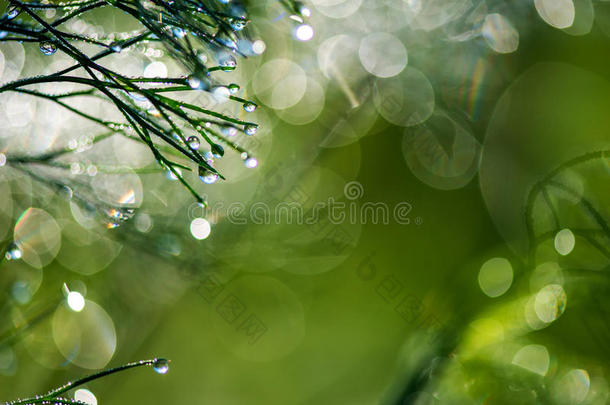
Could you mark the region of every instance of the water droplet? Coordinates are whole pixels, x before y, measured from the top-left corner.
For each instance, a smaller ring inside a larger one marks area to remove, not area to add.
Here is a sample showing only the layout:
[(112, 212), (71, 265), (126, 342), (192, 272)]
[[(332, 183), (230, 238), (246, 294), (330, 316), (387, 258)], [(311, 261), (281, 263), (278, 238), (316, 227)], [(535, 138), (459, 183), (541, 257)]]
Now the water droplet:
[(214, 96), (217, 101), (224, 101), (230, 97), (230, 91), (227, 87), (221, 86), (216, 86), (212, 91), (213, 96)]
[(135, 210), (130, 208), (125, 208), (121, 213), (120, 218), (122, 221), (126, 221), (132, 218), (135, 214)]
[(302, 3), (298, 2), (300, 3), (297, 3), (297, 9), (300, 15), (304, 17), (310, 17), (311, 15), (311, 10), (306, 6)]
[(57, 52), (57, 47), (55, 43), (51, 41), (44, 41), (40, 43), (40, 51), (45, 55), (52, 55)]
[(219, 177), (218, 174), (212, 172), (200, 166), (199, 169), (199, 175), (202, 182), (206, 184), (213, 184), (217, 182)]
[(251, 102), (247, 102), (243, 104), (243, 107), (246, 112), (253, 112), (256, 110), (257, 106), (255, 103)]
[(246, 159), (244, 163), (247, 168), (256, 168), (258, 165), (258, 161), (257, 159), (253, 157), (250, 157)]
[(243, 30), (246, 26), (248, 22), (248, 21), (244, 19), (230, 18), (229, 23), (233, 29), (233, 30), (238, 31), (239, 31)]
[[(178, 177), (169, 169), (167, 169), (167, 178), (171, 180), (178, 180)], [(174, 169), (178, 175), (181, 175), (181, 171), (179, 168), (175, 167)]]
[[(113, 228), (119, 226), (119, 222), (124, 222), (132, 218), (135, 213), (135, 209), (126, 208), (122, 209), (112, 208), (105, 211), (109, 218), (109, 223), (107, 223), (107, 227)], [(113, 224), (115, 226), (109, 226)]]
[(200, 178), (206, 184), (213, 184), (217, 182), (219, 177), (218, 175), (214, 173), (211, 173), (207, 175)]
[(166, 374), (169, 370), (169, 361), (163, 358), (159, 358), (154, 360), (153, 367), (154, 371), (158, 373), (159, 374)]
[(116, 53), (120, 53), (122, 51), (122, 47), (120, 43), (116, 42), (110, 45), (110, 49), (114, 52)]
[(201, 80), (197, 77), (193, 75), (189, 75), (187, 79), (188, 85), (193, 89), (199, 89), (201, 85)]
[(181, 28), (179, 27), (175, 27), (173, 30), (173, 32), (174, 36), (178, 38), (182, 38), (186, 35), (185, 31)]
[(113, 208), (109, 210), (108, 211), (107, 213), (109, 217), (117, 219), (119, 218), (121, 214), (119, 210)]
[(235, 95), (240, 90), (240, 86), (238, 84), (234, 83), (232, 83), (227, 86), (231, 94)]
[[(224, 45), (225, 46), (234, 50), (237, 49), (237, 45), (235, 41), (229, 36), (227, 34), (223, 33), (218, 36), (216, 36), (216, 41)], [(235, 66), (234, 64), (233, 67)]]
[(203, 153), (203, 156), (207, 163), (209, 163), (211, 166), (213, 163), (213, 161), (214, 157), (211, 151), (207, 151)]
[(230, 125), (225, 125), (221, 130), (221, 131), (224, 135), (231, 136), (235, 136), (237, 133), (237, 128), (234, 127)]
[(220, 158), (224, 156), (224, 149), (221, 145), (217, 144), (213, 144), (211, 148), (212, 150), (212, 154), (214, 158)]
[(7, 247), (5, 255), (6, 260), (18, 260), (22, 258), (23, 254), (23, 253), (19, 245), (15, 242), (11, 242), (9, 246)]
[(194, 136), (190, 136), (187, 140), (189, 147), (194, 150), (198, 150), (200, 146), (200, 141), (198, 137)]
[(256, 134), (258, 130), (258, 126), (253, 124), (248, 124), (244, 126), (244, 131), (246, 135), (252, 136)]
[(227, 55), (219, 59), (219, 65), (223, 67), (235, 68), (236, 66), (236, 59), (231, 55)]
[(13, 19), (19, 15), (20, 11), (20, 9), (14, 5), (10, 5), (7, 9), (6, 11), (7, 19)]
[(204, 77), (200, 75), (193, 74), (188, 76), (187, 81), (188, 85), (193, 89), (201, 89), (205, 90), (205, 89), (209, 88), (209, 82)]

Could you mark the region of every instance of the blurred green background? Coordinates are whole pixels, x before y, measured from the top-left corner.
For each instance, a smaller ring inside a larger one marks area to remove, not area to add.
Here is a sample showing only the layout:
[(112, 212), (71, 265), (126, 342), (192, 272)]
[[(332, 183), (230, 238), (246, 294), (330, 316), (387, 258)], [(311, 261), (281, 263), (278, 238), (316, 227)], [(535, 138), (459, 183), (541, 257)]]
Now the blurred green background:
[[(8, 400), (44, 391), (99, 368), (159, 356), (171, 359), (170, 372), (162, 377), (149, 370), (132, 370), (88, 384), (99, 403), (294, 404), (605, 404), (608, 400), (608, 240), (610, 154), (609, 41), (601, 18), (587, 35), (571, 36), (543, 22), (531, 3), (512, 6), (487, 1), (488, 13), (499, 8), (520, 31), (519, 50), (506, 55), (488, 51), (478, 40), (446, 43), (439, 35), (415, 35), (408, 26), (391, 31), (408, 45), (409, 63), (427, 76), (435, 92), (434, 114), (425, 124), (404, 128), (379, 117), (374, 100), (381, 86), (372, 75), (353, 74), (349, 55), (335, 63), (359, 102), (351, 107), (344, 78), (325, 74), (318, 47), (337, 32), (358, 39), (373, 30), (363, 19), (390, 14), (395, 2), (362, 5), (355, 15), (332, 20), (312, 6), (316, 37), (310, 42), (296, 42), (285, 18), (274, 21), (274, 6), (254, 6), (256, 36), (264, 39), (268, 48), (262, 56), (244, 61), (233, 75), (241, 79), (246, 95), (260, 99), (259, 167), (253, 172), (227, 165), (234, 178), (204, 189), (212, 206), (224, 203), (218, 212), (202, 212), (179, 185), (160, 174), (141, 174), (143, 202), (133, 219), (117, 229), (78, 225), (71, 203), (42, 188), (26, 176), (2, 167), (2, 236), (9, 240), (20, 215), (31, 206), (45, 210), (61, 227), (61, 247), (43, 267), (17, 260), (2, 262), (0, 318), (6, 344), (0, 353), (0, 398)], [(381, 203), (390, 209), (408, 202), (407, 222), (331, 221), (323, 216), (310, 224), (289, 224), (285, 219), (267, 224), (238, 224), (228, 218), (226, 208), (235, 201), (245, 205), (296, 202), (307, 209), (332, 197), (361, 214), (366, 203)], [(324, 102), (315, 115), (315, 95), (291, 108), (274, 108), (255, 89), (263, 65), (274, 60), (292, 61), (322, 87)], [(88, 300), (82, 313), (68, 310), (60, 292), (63, 282)], [(204, 215), (212, 225), (210, 237), (199, 242), (189, 232), (190, 221)], [(24, 237), (48, 243), (41, 224), (25, 224)], [(299, 110), (314, 119), (297, 126)], [(605, 15), (606, 4), (596, 3), (596, 17)], [(25, 45), (28, 60), (41, 58)], [(484, 65), (482, 78), (476, 76), (476, 63)], [(35, 319), (20, 335), (12, 332)]]

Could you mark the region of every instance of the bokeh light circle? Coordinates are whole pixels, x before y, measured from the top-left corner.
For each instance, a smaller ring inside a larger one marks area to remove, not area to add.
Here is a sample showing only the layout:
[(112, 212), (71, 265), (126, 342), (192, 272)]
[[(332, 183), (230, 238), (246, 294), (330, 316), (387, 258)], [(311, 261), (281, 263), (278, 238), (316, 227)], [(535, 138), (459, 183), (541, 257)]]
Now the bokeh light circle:
[(497, 13), (486, 15), (482, 29), (482, 34), (490, 48), (496, 52), (505, 54), (515, 52), (519, 45), (519, 33), (507, 18)]
[(557, 284), (552, 284), (544, 287), (537, 293), (535, 300), (534, 307), (536, 314), (541, 321), (547, 323), (551, 323), (561, 316), (565, 310), (567, 303), (567, 296), (562, 286)]
[(377, 110), (383, 118), (393, 124), (406, 127), (413, 126), (423, 123), (434, 113), (435, 99), (434, 91), (430, 82), (422, 72), (412, 67), (406, 67), (400, 75), (390, 78), (379, 78), (375, 80), (373, 100)]
[(293, 106), (299, 102), (305, 94), (307, 87), (307, 77), (303, 69), (295, 63), (287, 59), (274, 59), (266, 63), (258, 70), (253, 79), (252, 83), (255, 94), (261, 101), (270, 107), (277, 109), (284, 109)]
[(209, 222), (204, 218), (195, 218), (190, 225), (190, 231), (193, 237), (198, 240), (204, 240), (210, 235), (211, 231), (211, 227)]
[(558, 403), (569, 404), (580, 404), (584, 402), (591, 387), (591, 380), (588, 372), (583, 369), (572, 369), (563, 375), (556, 383), (554, 387), (554, 395)]
[(319, 116), (325, 105), (325, 95), (324, 88), (315, 80), (311, 78), (307, 78), (307, 88), (302, 98), (298, 103), (291, 107), (277, 111), (278, 116), (284, 121), (293, 125), (304, 125), (313, 122)]
[(564, 281), (563, 273), (558, 263), (554, 262), (544, 262), (537, 266), (530, 277), (530, 289), (533, 291), (538, 291), (545, 286), (551, 284), (557, 284), (561, 285)]
[(478, 280), (481, 290), (488, 296), (494, 298), (503, 295), (511, 286), (513, 279), (513, 269), (511, 264), (506, 258), (492, 258), (484, 263), (479, 271)]
[(564, 29), (570, 27), (574, 23), (576, 12), (573, 0), (534, 0), (535, 7), (540, 17), (548, 24), (556, 28)]
[(97, 399), (95, 395), (90, 391), (89, 390), (84, 388), (79, 388), (81, 389), (77, 389), (74, 393), (74, 399), (77, 401), (90, 405), (97, 405)]
[(420, 180), (432, 187), (444, 190), (458, 189), (468, 184), (478, 171), (481, 147), (468, 128), (466, 123), (441, 111), (436, 111), (425, 123), (419, 126), (407, 129), (403, 138), (402, 150), (406, 161), (412, 173)]
[(392, 34), (380, 32), (371, 34), (362, 39), (359, 49), (359, 55), (361, 63), (368, 72), (378, 77), (386, 78), (396, 76), (404, 69), (408, 62), (408, 56), (407, 51), (402, 42)]
[(99, 173), (94, 176), (91, 181), (91, 185), (99, 199), (104, 202), (112, 206), (127, 207), (139, 207), (143, 201), (143, 188), (141, 180), (139, 176), (133, 172), (128, 172), (117, 174)]
[(107, 234), (96, 227), (88, 229), (80, 225), (75, 221), (64, 221), (62, 224), (62, 246), (56, 260), (63, 266), (75, 272), (86, 275), (91, 275), (103, 270), (117, 258), (122, 249), (122, 244), (109, 238)]
[(15, 226), (14, 231), (14, 239), (21, 248), (23, 254), (22, 258), (25, 262), (34, 267), (41, 268), (48, 264), (55, 258), (59, 251), (61, 246), (61, 228), (53, 217), (43, 209), (31, 207), (22, 213)]
[(554, 245), (556, 250), (560, 255), (565, 256), (571, 253), (575, 246), (575, 237), (572, 231), (566, 228), (559, 231), (555, 236), (554, 241)]
[(514, 356), (511, 364), (513, 364), (538, 375), (545, 376), (549, 370), (550, 362), (550, 357), (548, 351), (545, 346), (532, 344), (533, 345), (527, 345), (521, 348)]
[(2, 53), (4, 62), (2, 74), (0, 77), (0, 83), (5, 83), (14, 80), (18, 78), (25, 64), (25, 51), (23, 45), (18, 42), (13, 41), (9, 42), (0, 42), (0, 52)]
[(444, 25), (458, 18), (468, 11), (472, 4), (470, 0), (407, 0), (408, 8), (414, 15), (411, 25), (414, 29), (420, 29), (426, 31), (431, 31)]
[(66, 305), (60, 305), (53, 315), (52, 323), (53, 337), (58, 349), (68, 361), (80, 367), (88, 369), (98, 369), (106, 366), (116, 351), (117, 339), (115, 328), (112, 319), (102, 307), (90, 300), (86, 300), (84, 307), (80, 312), (76, 312)]
[(313, 4), (319, 12), (327, 17), (335, 19), (342, 19), (350, 16), (356, 12), (361, 6), (364, 0), (312, 0)]

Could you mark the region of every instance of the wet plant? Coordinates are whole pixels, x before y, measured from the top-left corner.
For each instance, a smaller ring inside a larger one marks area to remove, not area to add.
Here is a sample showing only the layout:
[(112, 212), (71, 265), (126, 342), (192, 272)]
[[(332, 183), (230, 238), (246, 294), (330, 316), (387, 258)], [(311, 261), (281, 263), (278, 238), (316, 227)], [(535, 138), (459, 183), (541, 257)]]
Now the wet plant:
[[(247, 4), (240, 1), (194, 0), (107, 0), (42, 1), (38, 2), (10, 0), (0, 20), (0, 42), (35, 43), (49, 63), (50, 73), (17, 79), (0, 85), (0, 94), (11, 92), (47, 100), (100, 127), (98, 133), (88, 135), (88, 148), (112, 136), (120, 136), (143, 143), (154, 157), (161, 171), (165, 171), (169, 178), (179, 181), (201, 205), (205, 205), (204, 199), (182, 172), (195, 172), (205, 184), (210, 184), (224, 178), (214, 165), (214, 160), (222, 158), (226, 150), (239, 154), (247, 168), (255, 168), (258, 162), (250, 152), (241, 146), (235, 135), (253, 136), (257, 131), (258, 124), (217, 110), (213, 102), (205, 106), (186, 101), (183, 95), (192, 92), (206, 92), (214, 100), (230, 101), (241, 104), (247, 114), (257, 109), (256, 103), (238, 96), (240, 85), (223, 83), (215, 73), (234, 71), (239, 58), (256, 55), (248, 28), (250, 21), (247, 11)], [(102, 216), (111, 228), (133, 215), (128, 202), (119, 206), (108, 205), (96, 198), (86, 181), (66, 175), (77, 170), (64, 158), (80, 147), (74, 144), (61, 148), (49, 149), (37, 154), (12, 152), (6, 148), (0, 157), (0, 165), (8, 164), (33, 179), (61, 192), (86, 209)], [(133, 76), (105, 62), (120, 53), (127, 53), (138, 47), (162, 51), (182, 69), (183, 74), (172, 77), (144, 75)], [(109, 10), (122, 12), (138, 28), (123, 32), (100, 33), (87, 24), (87, 15)], [(112, 119), (87, 112), (78, 102), (84, 98), (90, 103), (110, 103), (119, 119)], [(307, 15), (309, 11), (299, 2), (281, 1), (288, 13)], [(55, 69), (51, 61), (59, 53), (69, 57), (73, 65)], [(92, 164), (90, 176), (102, 169)]]
[(86, 405), (86, 403), (79, 400), (65, 397), (68, 392), (78, 387), (107, 376), (130, 369), (143, 366), (152, 367), (157, 374), (166, 374), (169, 370), (169, 360), (162, 358), (156, 358), (149, 360), (143, 360), (126, 364), (121, 366), (104, 370), (99, 372), (67, 383), (51, 390), (45, 394), (41, 395), (37, 395), (31, 398), (21, 399), (5, 403), (5, 405), (23, 405), (44, 404), (67, 405)]

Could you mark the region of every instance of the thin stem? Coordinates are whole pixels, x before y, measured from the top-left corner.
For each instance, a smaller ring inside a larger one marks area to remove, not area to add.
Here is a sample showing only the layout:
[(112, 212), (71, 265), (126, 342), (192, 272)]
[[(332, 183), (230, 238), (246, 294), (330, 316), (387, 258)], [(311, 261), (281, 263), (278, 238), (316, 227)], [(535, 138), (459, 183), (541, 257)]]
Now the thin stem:
[(160, 360), (157, 358), (155, 359), (138, 361), (130, 363), (114, 368), (108, 369), (68, 383), (52, 390), (43, 396), (39, 396), (15, 401), (10, 403), (12, 405), (39, 404), (48, 403), (48, 401), (52, 400), (57, 403), (76, 404), (82, 405), (82, 402), (72, 400), (63, 398), (59, 398), (59, 396), (77, 387), (81, 386), (90, 382), (128, 369), (145, 366), (152, 366)]

